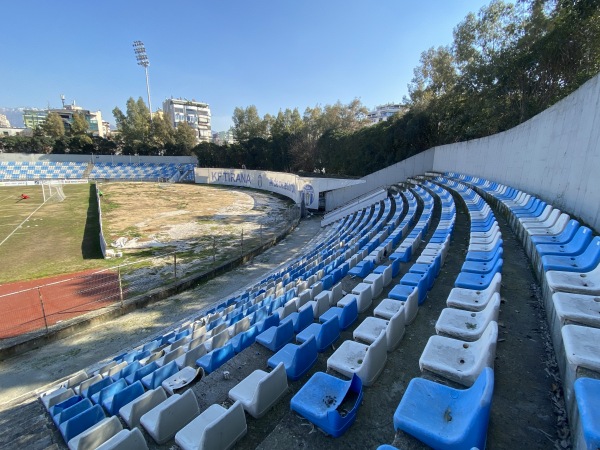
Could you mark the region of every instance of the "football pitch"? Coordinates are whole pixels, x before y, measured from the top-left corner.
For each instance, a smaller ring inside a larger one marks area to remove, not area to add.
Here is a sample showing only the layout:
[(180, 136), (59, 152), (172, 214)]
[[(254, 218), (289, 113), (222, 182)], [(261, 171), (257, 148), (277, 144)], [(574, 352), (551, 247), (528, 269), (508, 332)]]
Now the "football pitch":
[[(90, 184), (66, 185), (62, 188), (66, 197), (61, 203), (52, 198), (44, 204), (42, 186), (0, 187), (0, 284), (15, 281), (46, 277), (52, 275), (104, 267), (110, 265), (102, 257), (99, 245), (99, 225), (94, 186)], [(22, 193), (29, 197), (22, 199)]]
[(264, 193), (198, 185), (142, 183), (100, 183), (104, 232), (108, 245), (118, 240), (126, 242), (125, 247), (115, 249), (123, 254), (122, 258), (103, 260), (99, 240), (100, 231), (95, 186), (91, 184), (64, 185), (63, 190), (66, 197), (61, 203), (54, 198), (44, 203), (41, 186), (0, 187), (0, 285), (4, 284), (96, 269), (108, 268), (125, 263), (156, 264), (145, 259), (176, 251), (180, 263), (205, 260), (207, 265), (240, 253), (241, 244), (249, 248), (278, 233), (286, 226), (285, 214), (289, 202)]

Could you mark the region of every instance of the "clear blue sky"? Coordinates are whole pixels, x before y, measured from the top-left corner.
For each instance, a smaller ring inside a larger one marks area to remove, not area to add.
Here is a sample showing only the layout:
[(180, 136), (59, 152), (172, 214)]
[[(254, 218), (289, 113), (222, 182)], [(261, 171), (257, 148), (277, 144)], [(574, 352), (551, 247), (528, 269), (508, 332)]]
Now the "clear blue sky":
[(61, 94), (87, 109), (102, 111), (103, 118), (114, 124), (113, 107), (124, 109), (127, 98), (146, 97), (144, 69), (136, 64), (132, 44), (133, 40), (143, 40), (150, 62), (150, 85), (153, 110), (161, 107), (163, 100), (171, 96), (205, 101), (211, 105), (214, 132), (230, 127), (234, 107), (256, 105), (260, 115), (277, 113), (279, 109), (298, 107), (301, 113), (308, 106), (331, 104), (339, 100), (345, 104), (357, 97), (368, 107), (402, 100), (422, 50), (452, 43), (452, 29), (470, 12), (476, 12), (490, 0), (379, 0), (370, 2), (350, 0), (180, 0), (175, 2), (148, 0), (65, 1), (31, 0), (25, 1), (7, 0), (1, 5), (0, 48), (0, 107), (59, 107)]

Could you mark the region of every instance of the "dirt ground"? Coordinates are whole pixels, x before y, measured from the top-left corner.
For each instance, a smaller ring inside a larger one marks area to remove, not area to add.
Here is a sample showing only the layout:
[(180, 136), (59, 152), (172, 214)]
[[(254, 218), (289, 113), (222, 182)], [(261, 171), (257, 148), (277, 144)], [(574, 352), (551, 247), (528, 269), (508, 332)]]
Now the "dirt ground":
[(262, 192), (200, 185), (141, 183), (106, 183), (99, 186), (102, 193), (103, 226), (107, 243), (116, 249), (123, 251), (125, 256), (133, 253), (130, 249), (146, 249), (150, 248), (183, 251), (193, 249), (198, 254), (202, 247), (213, 246), (212, 236), (216, 238), (216, 247), (221, 252), (230, 246), (232, 240), (239, 239), (243, 230), (247, 239), (261, 231), (266, 234), (276, 232), (285, 226), (284, 213), (291, 203)]

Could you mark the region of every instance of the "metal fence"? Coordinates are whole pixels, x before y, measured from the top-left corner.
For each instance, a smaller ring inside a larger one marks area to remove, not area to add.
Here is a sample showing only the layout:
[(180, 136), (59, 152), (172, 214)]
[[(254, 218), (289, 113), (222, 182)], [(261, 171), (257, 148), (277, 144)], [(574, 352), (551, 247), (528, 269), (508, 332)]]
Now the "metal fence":
[(237, 258), (255, 253), (265, 244), (274, 243), (277, 237), (289, 231), (300, 219), (300, 208), (294, 204), (284, 212), (278, 223), (249, 227), (242, 225), (239, 233), (221, 234), (217, 236), (205, 236), (197, 246), (188, 248), (185, 252), (171, 252), (101, 270), (65, 277), (53, 283), (35, 285), (11, 292), (0, 294), (0, 340), (32, 332), (49, 332), (51, 327), (63, 321), (102, 309), (122, 307), (124, 302), (136, 296), (157, 288), (166, 287), (185, 277), (205, 274)]

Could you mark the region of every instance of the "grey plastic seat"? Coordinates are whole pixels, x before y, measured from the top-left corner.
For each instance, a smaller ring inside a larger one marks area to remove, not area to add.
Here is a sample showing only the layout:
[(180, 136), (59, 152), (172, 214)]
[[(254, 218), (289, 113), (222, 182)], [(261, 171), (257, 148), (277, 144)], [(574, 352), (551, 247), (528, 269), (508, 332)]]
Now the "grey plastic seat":
[(275, 369), (269, 373), (261, 370), (256, 370), (246, 377), (229, 391), (229, 398), (234, 401), (240, 401), (245, 411), (256, 418), (260, 418), (282, 397), (287, 393), (288, 389), (287, 377), (284, 362), (278, 364)]
[(321, 316), (330, 306), (331, 291), (322, 291), (314, 297), (314, 299), (308, 302), (313, 308), (313, 315), (315, 319)]
[[(362, 282), (358, 284), (354, 287), (351, 294), (357, 298), (358, 305), (358, 309), (359, 313), (363, 312), (371, 305), (373, 297), (373, 289), (371, 284)], [(345, 303), (342, 304), (345, 300), (347, 296), (346, 296), (336, 305), (343, 307)]]
[(418, 312), (418, 288), (416, 288), (407, 296), (406, 300), (384, 299), (374, 308), (374, 316), (389, 320), (400, 308), (404, 307), (405, 311), (405, 323), (408, 324), (412, 323)]
[(372, 273), (363, 278), (363, 282), (371, 285), (372, 289), (371, 288), (372, 294), (372, 298), (376, 298), (380, 295), (384, 287), (384, 283), (383, 274)]
[(405, 331), (405, 309), (403, 304), (393, 316), (388, 320), (370, 316), (364, 319), (362, 323), (353, 331), (353, 339), (369, 344), (373, 343), (378, 337), (383, 330), (386, 335), (387, 351), (390, 352), (396, 348), (404, 335)]
[(75, 395), (74, 391), (70, 388), (60, 387), (57, 389), (52, 390), (41, 394), (40, 398), (42, 402), (48, 411), (52, 406), (53, 406)]
[(436, 333), (439, 335), (452, 337), (472, 342), (480, 338), (487, 326), (492, 321), (497, 321), (500, 305), (500, 297), (499, 293), (494, 293), (487, 306), (482, 311), (476, 312), (452, 308), (447, 308), (443, 309), (436, 323)]
[(327, 359), (327, 369), (336, 371), (350, 378), (355, 374), (360, 378), (364, 386), (371, 386), (383, 370), (387, 359), (387, 343), (385, 331), (382, 331), (377, 339), (370, 345), (366, 345), (355, 341), (349, 340), (344, 341), (340, 347)]
[(142, 432), (136, 427), (131, 430), (123, 429), (105, 442), (96, 448), (96, 450), (147, 450), (148, 446)]
[(422, 372), (426, 370), (468, 387), (472, 385), (485, 367), (493, 368), (498, 334), (497, 322), (491, 321), (478, 341), (471, 342), (435, 335), (430, 337), (419, 360), (419, 365)]
[(69, 450), (91, 450), (96, 448), (120, 432), (123, 428), (120, 421), (116, 416), (111, 416), (113, 417), (103, 419), (100, 422), (69, 440), (68, 444)]
[(158, 444), (162, 444), (170, 439), (181, 429), (197, 416), (200, 412), (196, 397), (192, 390), (188, 390), (183, 394), (175, 394), (164, 401), (146, 413), (141, 417), (140, 422), (143, 427)]
[(207, 353), (206, 348), (202, 343), (200, 343), (183, 354), (175, 359), (175, 361), (179, 369), (183, 369), (185, 367), (196, 367), (196, 360), (202, 357)]
[(193, 382), (193, 381), (202, 377), (204, 373), (203, 369), (196, 367), (186, 366), (171, 376), (162, 381), (161, 385), (167, 393), (171, 395)]
[(446, 303), (448, 307), (456, 308), (471, 311), (482, 311), (488, 304), (494, 294), (500, 292), (502, 277), (499, 272), (494, 275), (489, 286), (483, 290), (476, 290), (464, 288), (453, 288), (448, 297)]
[(146, 392), (132, 402), (124, 406), (119, 409), (119, 414), (131, 429), (132, 428), (140, 426), (140, 418), (146, 413), (167, 399), (166, 391), (161, 386), (153, 390), (150, 390)]
[(218, 404), (213, 404), (178, 432), (175, 436), (175, 442), (184, 450), (198, 450), (229, 449), (246, 434), (247, 430), (246, 418), (244, 412), (241, 402), (237, 401), (228, 409)]

